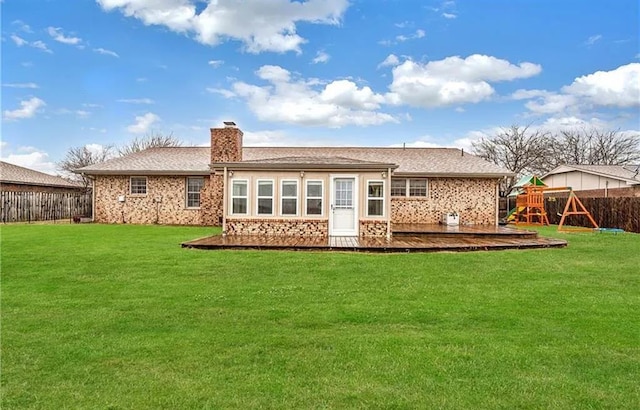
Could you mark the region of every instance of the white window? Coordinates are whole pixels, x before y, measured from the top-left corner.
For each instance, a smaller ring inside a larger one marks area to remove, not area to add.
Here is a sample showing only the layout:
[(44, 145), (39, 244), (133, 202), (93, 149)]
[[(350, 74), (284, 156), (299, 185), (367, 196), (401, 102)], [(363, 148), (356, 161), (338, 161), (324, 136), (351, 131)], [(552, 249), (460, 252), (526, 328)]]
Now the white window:
[(274, 188), (274, 184), (273, 180), (257, 180), (257, 202), (257, 215), (273, 215)]
[(427, 180), (423, 178), (424, 179), (409, 179), (409, 197), (427, 197)]
[(406, 179), (395, 179), (395, 178), (391, 180), (391, 196), (406, 196)]
[(244, 215), (248, 214), (248, 180), (233, 180), (232, 183), (231, 208), (232, 214), (240, 215)]
[(306, 215), (317, 215), (321, 216), (323, 213), (323, 181), (319, 180), (307, 180), (306, 183)]
[(298, 215), (298, 180), (283, 180), (281, 183), (281, 215)]
[(146, 195), (147, 193), (147, 177), (130, 177), (130, 194), (142, 195)]
[(367, 216), (384, 216), (384, 181), (369, 181), (367, 185)]
[(186, 206), (189, 208), (199, 208), (201, 196), (200, 192), (204, 185), (204, 177), (187, 177), (186, 182)]
[(391, 196), (396, 197), (427, 197), (428, 191), (427, 178), (413, 178), (409, 179), (399, 178), (393, 178), (391, 182)]

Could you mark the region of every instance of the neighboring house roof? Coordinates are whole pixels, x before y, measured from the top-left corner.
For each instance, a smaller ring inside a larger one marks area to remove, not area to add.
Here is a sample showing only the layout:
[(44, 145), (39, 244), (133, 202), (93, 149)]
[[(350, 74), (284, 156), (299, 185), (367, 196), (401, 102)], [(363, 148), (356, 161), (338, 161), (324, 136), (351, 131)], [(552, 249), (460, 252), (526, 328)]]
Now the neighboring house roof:
[(578, 171), (600, 176), (616, 179), (623, 181), (630, 185), (640, 184), (640, 166), (606, 165), (561, 165), (548, 173), (541, 178), (543, 179), (551, 175), (561, 174), (571, 172)]
[[(275, 163), (333, 165), (359, 164), (369, 164), (381, 167), (397, 165), (396, 174), (402, 175), (418, 174), (432, 176), (476, 176), (493, 177), (512, 176), (511, 172), (475, 156), (453, 148), (393, 148), (371, 147), (243, 147), (243, 163), (225, 163), (229, 166), (261, 162), (262, 164)], [(141, 174), (179, 174), (186, 175), (210, 173), (210, 147), (168, 147), (166, 148), (154, 148), (79, 169), (75, 172), (91, 174), (118, 174), (122, 175)]]
[(0, 182), (24, 185), (49, 186), (52, 187), (77, 188), (81, 187), (79, 184), (68, 181), (62, 178), (16, 165), (0, 161)]

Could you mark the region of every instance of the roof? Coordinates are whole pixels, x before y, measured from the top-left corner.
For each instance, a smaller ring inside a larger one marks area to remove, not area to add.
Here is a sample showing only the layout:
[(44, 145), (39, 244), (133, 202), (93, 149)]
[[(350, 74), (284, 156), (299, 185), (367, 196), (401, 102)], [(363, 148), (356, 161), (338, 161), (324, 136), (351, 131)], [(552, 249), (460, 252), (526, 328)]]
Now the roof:
[(78, 173), (85, 173), (90, 175), (99, 174), (119, 174), (123, 175), (138, 174), (151, 174), (170, 175), (174, 174), (189, 175), (206, 175), (210, 173), (210, 147), (160, 147), (151, 148), (125, 156), (112, 159), (75, 170)]
[(215, 163), (216, 168), (227, 167), (234, 169), (299, 169), (303, 167), (306, 169), (368, 169), (385, 170), (389, 168), (396, 169), (398, 165), (391, 163), (375, 162), (343, 157), (331, 156), (324, 157), (312, 156), (294, 156), (290, 157), (285, 157), (271, 158), (252, 160), (246, 160), (239, 162)]
[(509, 171), (483, 159), (455, 148), (397, 148), (375, 147), (244, 147), (243, 152), (244, 160), (254, 160), (270, 158), (311, 155), (318, 158), (335, 157), (344, 157), (364, 161), (399, 165), (394, 174), (418, 174), (436, 176), (483, 176), (500, 177), (514, 174)]
[(546, 184), (540, 180), (536, 175), (532, 176), (528, 175), (530, 176), (523, 176), (513, 187), (513, 188), (517, 188), (527, 186), (546, 186)]
[(9, 183), (26, 185), (49, 186), (53, 187), (76, 188), (81, 187), (77, 184), (69, 181), (57, 176), (55, 176), (16, 165), (0, 161), (0, 181), (3, 183)]
[(578, 171), (600, 176), (621, 180), (631, 185), (640, 184), (640, 165), (627, 166), (619, 165), (562, 165), (547, 173), (547, 174), (542, 177), (543, 179), (551, 175), (560, 174), (569, 172)]
[[(431, 176), (453, 176), (498, 177), (514, 175), (510, 171), (461, 150), (453, 148), (394, 148), (372, 147), (243, 147), (243, 166), (260, 161), (264, 164), (273, 163), (285, 163), (303, 165), (345, 165), (349, 163), (355, 166), (359, 160), (363, 166), (367, 164), (388, 165), (397, 165), (396, 174), (405, 175), (417, 174)], [(179, 174), (183, 175), (204, 174), (210, 173), (210, 147), (166, 147), (164, 148), (152, 148), (129, 155), (79, 169), (75, 171), (90, 174), (162, 174), (166, 175)], [(231, 167), (242, 163), (225, 163)]]

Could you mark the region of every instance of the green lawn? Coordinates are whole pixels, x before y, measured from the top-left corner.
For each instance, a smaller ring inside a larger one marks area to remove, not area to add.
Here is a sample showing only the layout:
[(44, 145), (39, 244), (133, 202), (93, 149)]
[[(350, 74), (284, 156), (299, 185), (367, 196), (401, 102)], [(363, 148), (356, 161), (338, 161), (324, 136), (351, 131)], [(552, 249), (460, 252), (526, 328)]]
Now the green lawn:
[(192, 408), (640, 408), (640, 234), (558, 234), (551, 228), (541, 232), (569, 239), (569, 246), (564, 249), (463, 253), (413, 254), (365, 254), (259, 251), (198, 251), (179, 248), (180, 242), (213, 233), (209, 228), (82, 225), (11, 225), (2, 227), (2, 330), (2, 409), (29, 408), (75, 409)]

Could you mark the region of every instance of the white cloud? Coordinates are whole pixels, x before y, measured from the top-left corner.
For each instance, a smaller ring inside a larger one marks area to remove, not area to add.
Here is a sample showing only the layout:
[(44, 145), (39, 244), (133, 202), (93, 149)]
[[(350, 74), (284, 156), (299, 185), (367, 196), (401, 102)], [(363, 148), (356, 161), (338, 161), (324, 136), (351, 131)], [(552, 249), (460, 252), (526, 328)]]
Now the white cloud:
[(77, 37), (71, 37), (65, 36), (62, 32), (62, 28), (48, 27), (47, 30), (48, 34), (56, 41), (66, 44), (73, 45), (78, 45), (82, 40)]
[(149, 112), (141, 116), (135, 116), (135, 123), (127, 127), (127, 131), (136, 134), (143, 134), (149, 131), (150, 127), (156, 122), (160, 121), (160, 117), (153, 113)]
[(18, 29), (24, 32), (29, 33), (33, 33), (30, 26), (22, 21), (23, 20), (15, 20), (10, 24), (18, 26)]
[(49, 155), (45, 152), (38, 150), (30, 150), (26, 153), (11, 153), (6, 156), (2, 156), (1, 160), (5, 162), (24, 167), (53, 175), (56, 175), (56, 164), (49, 159)]
[(3, 82), (2, 87), (15, 88), (20, 88), (35, 89), (39, 88), (37, 84), (32, 82), (29, 83), (4, 83)]
[(38, 40), (29, 44), (30, 46), (41, 50), (48, 53), (54, 53), (49, 49), (48, 49), (47, 45), (43, 42), (39, 40)]
[(408, 35), (400, 35), (396, 36), (396, 40), (399, 42), (404, 42), (409, 40), (423, 38), (426, 34), (424, 30), (420, 29), (417, 29), (414, 34)]
[(45, 106), (46, 104), (44, 101), (36, 97), (31, 98), (20, 102), (20, 108), (13, 110), (5, 110), (3, 113), (3, 117), (8, 120), (13, 120), (29, 118), (33, 117), (41, 107)]
[(457, 18), (457, 15), (453, 13), (448, 13), (444, 12), (443, 14), (442, 12), (442, 16), (447, 19), (453, 19)]
[(511, 97), (515, 99), (530, 99), (525, 105), (532, 113), (567, 117), (567, 114), (576, 115), (580, 112), (596, 107), (615, 107), (623, 109), (640, 106), (640, 63), (631, 63), (609, 71), (600, 71), (576, 78), (570, 85), (562, 87), (558, 93), (545, 90), (518, 90)]
[(292, 51), (301, 52), (300, 46), (307, 41), (297, 34), (296, 27), (298, 22), (338, 25), (349, 4), (347, 0), (311, 0), (304, 2), (281, 0), (264, 1), (260, 0), (246, 0), (242, 2), (208, 0), (206, 6), (200, 10), (192, 0), (97, 0), (105, 11), (120, 10), (125, 16), (137, 18), (147, 25), (161, 25), (179, 33), (194, 33), (196, 41), (209, 45), (215, 45), (230, 39), (241, 41), (248, 52), (257, 53), (265, 51), (282, 52)]
[(610, 71), (600, 71), (584, 76), (576, 78), (572, 84), (562, 88), (562, 92), (581, 98), (585, 98), (594, 105), (624, 107), (640, 106), (640, 63), (631, 63), (617, 68)]
[(212, 66), (212, 67), (216, 68), (222, 65), (225, 62), (222, 60), (210, 60), (209, 62), (208, 60), (208, 65)]
[(315, 58), (313, 58), (312, 63), (316, 64), (321, 63), (325, 63), (329, 61), (330, 57), (330, 55), (325, 52), (321, 50), (322, 51), (318, 51)]
[(236, 96), (236, 95), (233, 91), (221, 88), (215, 88), (210, 87), (206, 88), (206, 91), (213, 94), (219, 94), (226, 98), (232, 98)]
[(389, 66), (395, 66), (399, 64), (400, 62), (399, 58), (395, 55), (393, 54), (389, 54), (378, 66), (378, 68)]
[(23, 45), (28, 45), (29, 43), (28, 41), (14, 34), (13, 33), (10, 37), (18, 47), (25, 46)]
[(94, 48), (93, 51), (103, 55), (106, 55), (114, 57), (119, 58), (119, 55), (115, 52), (107, 49), (101, 48)]
[(135, 104), (155, 104), (155, 101), (149, 98), (138, 98), (136, 99), (118, 99), (117, 102)]
[(520, 78), (527, 78), (541, 73), (541, 66), (527, 62), (515, 65), (507, 61), (490, 56), (474, 54), (464, 59), (457, 56), (449, 57), (442, 60), (434, 61), (423, 64), (408, 60), (392, 69), (393, 81), (390, 87), (391, 93), (387, 95), (389, 101), (395, 104), (406, 104), (422, 107), (433, 107), (467, 103), (476, 103), (486, 99), (495, 94), (490, 82), (509, 81)]
[(590, 46), (591, 45), (595, 44), (597, 42), (602, 39), (602, 35), (598, 34), (597, 35), (593, 35), (588, 38), (585, 42), (585, 44)]
[(359, 88), (356, 84), (348, 80), (334, 81), (323, 87), (319, 80), (294, 78), (289, 71), (278, 66), (262, 66), (256, 73), (259, 78), (268, 82), (266, 86), (251, 85), (240, 81), (233, 83), (231, 91), (233, 95), (245, 99), (249, 107), (260, 120), (312, 126), (320, 125), (337, 128), (347, 125), (366, 126), (398, 121), (389, 114), (375, 111), (384, 100), (383, 96), (375, 93), (368, 87)]

